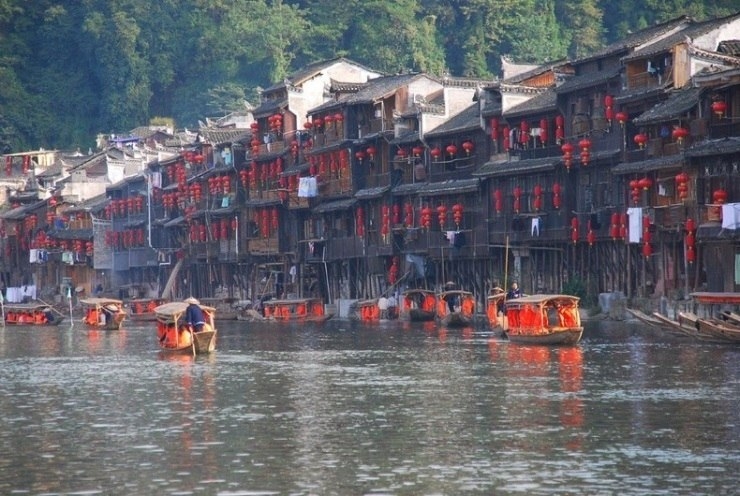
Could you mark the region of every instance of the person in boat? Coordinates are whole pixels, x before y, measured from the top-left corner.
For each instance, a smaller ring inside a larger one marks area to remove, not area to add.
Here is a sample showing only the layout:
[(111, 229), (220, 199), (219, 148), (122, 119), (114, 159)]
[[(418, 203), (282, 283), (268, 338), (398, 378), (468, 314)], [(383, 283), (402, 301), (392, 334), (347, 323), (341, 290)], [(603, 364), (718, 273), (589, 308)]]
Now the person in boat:
[(514, 299), (519, 298), (523, 296), (523, 294), (516, 281), (514, 281), (511, 286), (509, 291), (507, 293), (506, 299)]
[(205, 316), (203, 311), (200, 307), (199, 301), (193, 297), (190, 297), (184, 301), (188, 304), (185, 314), (185, 321), (195, 333), (203, 331), (205, 324)]

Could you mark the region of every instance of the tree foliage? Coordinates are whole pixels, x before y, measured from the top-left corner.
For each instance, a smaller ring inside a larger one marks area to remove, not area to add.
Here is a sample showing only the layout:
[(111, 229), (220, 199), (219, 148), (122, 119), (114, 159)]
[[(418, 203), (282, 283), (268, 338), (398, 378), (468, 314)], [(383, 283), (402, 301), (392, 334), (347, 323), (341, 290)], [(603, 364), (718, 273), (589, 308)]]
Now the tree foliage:
[(255, 104), (258, 88), (271, 86), (299, 68), (319, 60), (343, 56), (383, 72), (414, 71), (472, 77), (490, 77), (500, 74), (501, 56), (530, 64), (572, 57), (582, 57), (632, 31), (685, 14), (701, 19), (730, 15), (738, 10), (736, 0), (693, 2), (686, 0), (655, 0), (612, 2), (601, 0), (217, 0), (33, 0), (0, 0), (0, 148), (8, 144), (14, 150), (38, 147), (89, 147), (98, 132), (124, 133), (158, 115), (173, 119), (179, 127), (193, 126), (205, 116), (219, 116), (244, 108), (245, 102)]

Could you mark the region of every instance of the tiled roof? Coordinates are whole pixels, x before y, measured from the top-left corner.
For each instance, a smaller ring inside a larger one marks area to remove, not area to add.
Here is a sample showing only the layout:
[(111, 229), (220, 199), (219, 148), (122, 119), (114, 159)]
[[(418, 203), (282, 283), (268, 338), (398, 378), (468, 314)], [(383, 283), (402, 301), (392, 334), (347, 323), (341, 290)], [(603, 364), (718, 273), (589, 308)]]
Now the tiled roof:
[(524, 173), (529, 173), (550, 171), (555, 169), (556, 165), (560, 163), (561, 157), (546, 157), (542, 158), (516, 161), (494, 162), (489, 162), (485, 164), (472, 174), (475, 176), (487, 177), (513, 175)]
[(351, 105), (371, 103), (386, 96), (400, 88), (405, 86), (417, 79), (424, 78), (434, 79), (431, 76), (418, 73), (406, 74), (388, 76), (376, 78), (369, 81), (367, 86), (356, 93), (346, 95), (339, 100), (347, 104)]
[(360, 190), (355, 193), (355, 197), (359, 200), (375, 199), (380, 197), (390, 189), (390, 186), (382, 186), (380, 187), (368, 188)]
[(480, 119), (479, 104), (476, 102), (463, 110), (437, 127), (433, 130), (425, 134), (425, 137), (432, 137), (437, 136), (475, 129), (480, 129)]
[(62, 175), (64, 171), (64, 166), (60, 163), (56, 162), (45, 170), (35, 175), (38, 178), (48, 178)]
[(614, 78), (619, 76), (621, 69), (620, 67), (614, 67), (601, 71), (594, 71), (581, 75), (573, 76), (567, 79), (555, 89), (556, 93), (561, 94), (579, 90), (605, 83)]
[(693, 22), (677, 32), (646, 46), (636, 50), (622, 59), (625, 61), (648, 57), (668, 51), (677, 45), (684, 42), (688, 39), (694, 39), (720, 27), (732, 18), (737, 18), (740, 14), (735, 14), (732, 16), (700, 22)]
[(347, 58), (339, 57), (338, 58), (320, 61), (306, 66), (293, 72), (287, 76), (283, 82), (274, 85), (266, 89), (265, 92), (269, 92), (286, 86), (287, 85), (297, 85), (301, 84), (306, 80), (337, 63), (343, 62), (363, 68), (370, 72), (377, 72)]
[(449, 181), (425, 183), (418, 191), (419, 196), (432, 195), (453, 194), (473, 192), (478, 191), (480, 182), (478, 178), (474, 178), (470, 179), (448, 180)]
[(624, 175), (634, 173), (644, 173), (680, 167), (684, 163), (683, 156), (679, 154), (636, 162), (621, 163), (611, 169), (611, 173), (615, 175)]
[(281, 200), (276, 198), (264, 199), (254, 198), (256, 199), (250, 199), (245, 202), (245, 206), (250, 207), (258, 207), (275, 206), (281, 204)]
[(412, 131), (407, 131), (402, 134), (397, 138), (395, 138), (389, 141), (389, 144), (394, 145), (410, 144), (415, 143), (419, 141), (419, 135), (418, 131), (414, 130)]
[(656, 105), (639, 116), (632, 120), (635, 125), (643, 125), (662, 122), (680, 117), (698, 104), (703, 88), (696, 88), (690, 87), (687, 89), (683, 89), (672, 92), (667, 100)]
[(505, 117), (515, 117), (521, 115), (526, 115), (539, 112), (541, 113), (553, 111), (557, 109), (557, 94), (552, 90), (548, 90), (508, 110), (504, 114)]
[(552, 63), (548, 63), (508, 78), (503, 81), (508, 84), (517, 84), (526, 80), (556, 69), (560, 67), (568, 64), (568, 60), (561, 60)]
[(704, 141), (697, 143), (693, 145), (685, 151), (686, 157), (698, 157), (736, 153), (740, 152), (740, 137), (731, 137), (727, 138)]
[(651, 40), (664, 35), (680, 28), (686, 25), (690, 22), (690, 18), (684, 15), (660, 24), (654, 25), (623, 37), (619, 40), (574, 62), (581, 63), (611, 55), (615, 55), (621, 52), (626, 52), (634, 48), (644, 44)]
[(720, 53), (727, 55), (736, 56), (740, 56), (740, 40), (726, 40), (719, 43), (717, 50)]
[(288, 106), (288, 99), (270, 100), (269, 99), (262, 102), (258, 107), (254, 109), (253, 113), (254, 119), (261, 117), (268, 116), (280, 111)]
[(245, 129), (225, 129), (199, 128), (200, 142), (216, 145), (223, 144), (228, 144), (236, 142), (245, 142), (251, 139), (252, 131)]
[(29, 212), (40, 208), (46, 204), (48, 200), (42, 200), (29, 204), (20, 206), (3, 213), (0, 216), (1, 219), (12, 220), (20, 220), (25, 218)]
[(419, 182), (415, 183), (406, 183), (400, 184), (392, 188), (392, 196), (415, 195), (420, 189), (424, 187), (427, 183), (423, 182)]
[(93, 235), (93, 229), (61, 229), (59, 230), (52, 230), (47, 234), (51, 237), (58, 239), (64, 240), (85, 239), (92, 239)]
[(350, 198), (346, 199), (323, 203), (317, 206), (313, 209), (313, 213), (317, 214), (349, 209), (357, 203), (357, 198)]

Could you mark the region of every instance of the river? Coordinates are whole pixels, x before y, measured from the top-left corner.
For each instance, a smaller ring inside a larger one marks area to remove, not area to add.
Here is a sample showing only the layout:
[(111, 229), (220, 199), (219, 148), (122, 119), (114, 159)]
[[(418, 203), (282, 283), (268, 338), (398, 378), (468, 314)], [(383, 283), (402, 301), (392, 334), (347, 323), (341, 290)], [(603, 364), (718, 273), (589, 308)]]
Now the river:
[(737, 493), (740, 482), (740, 347), (670, 338), (631, 323), (588, 323), (582, 342), (576, 347), (554, 348), (514, 345), (483, 329), (441, 330), (432, 325), (391, 322), (370, 325), (332, 319), (322, 324), (221, 323), (216, 353), (200, 357), (162, 355), (151, 326), (126, 324), (123, 331), (90, 331), (64, 323), (58, 328), (0, 328), (0, 494), (211, 495), (329, 495), (590, 494), (712, 495)]

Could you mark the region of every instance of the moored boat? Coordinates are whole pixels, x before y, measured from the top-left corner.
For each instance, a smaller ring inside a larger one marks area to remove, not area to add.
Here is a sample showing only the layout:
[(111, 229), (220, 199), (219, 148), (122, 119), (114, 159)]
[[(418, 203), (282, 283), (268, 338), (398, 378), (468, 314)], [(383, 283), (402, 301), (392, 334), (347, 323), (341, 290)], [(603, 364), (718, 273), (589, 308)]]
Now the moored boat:
[(503, 307), (506, 296), (506, 293), (501, 290), (488, 296), (486, 303), (486, 314), (489, 325), (493, 329), (505, 329), (506, 325), (506, 317), (503, 311)]
[(64, 318), (59, 312), (50, 305), (39, 303), (27, 303), (23, 304), (7, 304), (3, 305), (5, 321), (5, 325), (45, 326), (54, 326), (59, 324)]
[(410, 321), (431, 321), (435, 319), (436, 311), (436, 295), (434, 291), (423, 289), (408, 289), (402, 293), (401, 298), (399, 312), (399, 319)]
[(135, 299), (127, 301), (129, 314), (128, 317), (133, 321), (152, 321), (156, 320), (156, 315), (154, 311), (155, 308), (167, 302), (167, 300), (159, 298), (144, 298), (140, 299)]
[(161, 349), (168, 352), (187, 352), (195, 355), (211, 352), (215, 350), (217, 331), (215, 324), (216, 308), (205, 305), (198, 304), (203, 313), (206, 322), (201, 332), (194, 332), (187, 323), (185, 314), (189, 303), (183, 302), (169, 302), (155, 308), (158, 342)]
[(463, 290), (448, 290), (438, 294), (437, 299), (437, 317), (441, 326), (450, 328), (467, 327), (474, 325), (475, 307), (475, 300), (474, 296), (471, 292)]
[(571, 345), (579, 342), (583, 332), (579, 310), (579, 298), (571, 295), (553, 294), (539, 294), (506, 300), (505, 305), (508, 324), (505, 332), (510, 342), (529, 344), (558, 345)]
[(289, 299), (276, 299), (263, 302), (264, 318), (277, 321), (308, 321), (319, 322), (327, 320), (332, 317), (332, 314), (326, 314), (323, 303), (319, 298), (291, 298)]
[(123, 301), (118, 299), (94, 297), (79, 300), (82, 306), (84, 311), (83, 323), (90, 327), (99, 328), (110, 330), (119, 330), (126, 317), (126, 313), (123, 307)]

